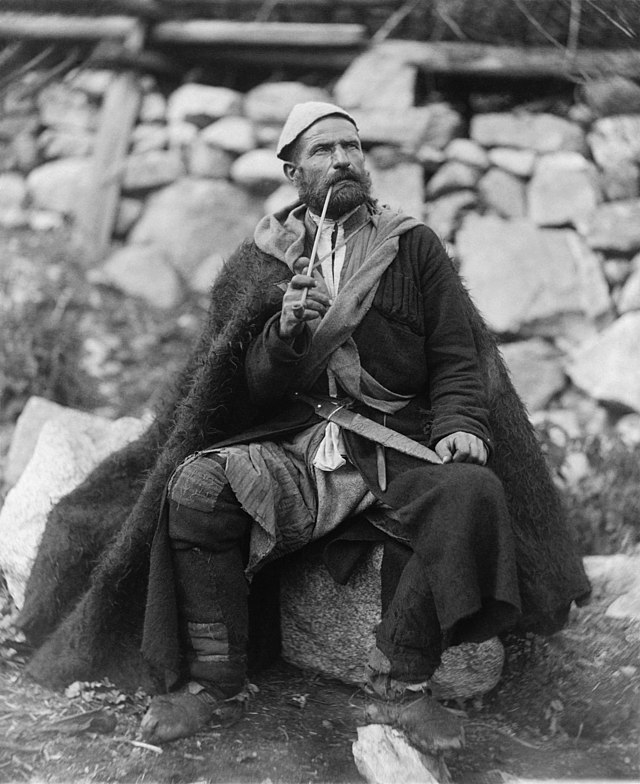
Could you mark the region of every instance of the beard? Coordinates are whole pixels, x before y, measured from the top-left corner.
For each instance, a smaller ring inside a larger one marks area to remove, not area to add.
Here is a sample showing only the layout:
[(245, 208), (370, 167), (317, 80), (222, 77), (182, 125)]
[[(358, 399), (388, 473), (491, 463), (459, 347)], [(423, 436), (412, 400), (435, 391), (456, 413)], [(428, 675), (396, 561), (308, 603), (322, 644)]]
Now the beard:
[(322, 212), (329, 186), (333, 186), (333, 191), (327, 211), (327, 215), (330, 219), (335, 220), (367, 202), (372, 202), (371, 193), (371, 179), (369, 173), (365, 171), (361, 173), (356, 171), (344, 172), (325, 179), (307, 177), (298, 169), (294, 176), (293, 183), (298, 191), (299, 198), (313, 212), (319, 216)]

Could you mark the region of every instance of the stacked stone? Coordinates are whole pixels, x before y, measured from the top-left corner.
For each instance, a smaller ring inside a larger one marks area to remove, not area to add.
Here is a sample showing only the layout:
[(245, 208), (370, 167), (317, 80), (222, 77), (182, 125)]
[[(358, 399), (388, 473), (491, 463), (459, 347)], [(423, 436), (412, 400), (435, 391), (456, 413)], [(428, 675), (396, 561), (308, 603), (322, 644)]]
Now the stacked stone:
[[(640, 412), (640, 237), (640, 87), (622, 78), (592, 83), (565, 116), (529, 110), (475, 114), (469, 122), (444, 99), (415, 106), (417, 68), (390, 56), (381, 57), (375, 50), (357, 59), (330, 90), (291, 82), (264, 83), (245, 93), (219, 86), (187, 83), (165, 97), (150, 78), (144, 80), (144, 96), (123, 171), (105, 171), (104, 177), (121, 177), (122, 189), (112, 255), (87, 274), (162, 308), (172, 308), (189, 292), (206, 293), (223, 262), (240, 240), (250, 235), (259, 217), (296, 199), (272, 148), (291, 105), (304, 100), (332, 100), (350, 110), (356, 118), (367, 153), (375, 194), (382, 202), (422, 218), (447, 242), (477, 305), (500, 340), (517, 387), (536, 418), (542, 410), (572, 435), (628, 412)], [(104, 71), (82, 71), (45, 87), (28, 100), (17, 89), (6, 98), (0, 126), (0, 225), (51, 229), (75, 217), (89, 185), (100, 103), (112, 74)], [(625, 417), (621, 424), (637, 439), (638, 420)]]

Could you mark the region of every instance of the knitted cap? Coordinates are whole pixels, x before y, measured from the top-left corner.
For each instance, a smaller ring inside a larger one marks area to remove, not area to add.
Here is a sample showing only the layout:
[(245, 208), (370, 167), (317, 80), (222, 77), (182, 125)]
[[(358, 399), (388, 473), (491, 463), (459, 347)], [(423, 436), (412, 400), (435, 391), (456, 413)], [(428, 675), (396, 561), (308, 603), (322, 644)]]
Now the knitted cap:
[(296, 104), (292, 109), (284, 125), (278, 142), (276, 151), (277, 157), (283, 160), (288, 160), (285, 151), (301, 134), (319, 120), (328, 116), (337, 115), (341, 116), (353, 123), (357, 131), (357, 124), (350, 114), (336, 105), (324, 102), (310, 101)]

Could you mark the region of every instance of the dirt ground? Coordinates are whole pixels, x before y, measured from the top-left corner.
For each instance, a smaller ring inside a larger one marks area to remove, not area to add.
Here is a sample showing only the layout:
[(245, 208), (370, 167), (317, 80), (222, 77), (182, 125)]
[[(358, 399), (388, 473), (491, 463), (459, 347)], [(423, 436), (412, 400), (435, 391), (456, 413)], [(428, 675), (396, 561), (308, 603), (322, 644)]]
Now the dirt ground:
[[(266, 784), (349, 784), (361, 781), (351, 751), (362, 712), (362, 697), (356, 688), (281, 663), (252, 677), (257, 689), (241, 722), (229, 729), (211, 728), (196, 737), (155, 748), (140, 743), (137, 727), (149, 698), (144, 694), (126, 695), (108, 683), (75, 684), (64, 694), (51, 692), (23, 678), (27, 648), (12, 628), (11, 604), (0, 591), (0, 782), (80, 784), (84, 782)], [(569, 628), (553, 638), (508, 641), (506, 667), (499, 687), (481, 699), (450, 707), (466, 713), (466, 747), (446, 760), (455, 784), (496, 784), (512, 777), (545, 779), (640, 780), (640, 624), (608, 619), (603, 602), (597, 602), (573, 612)], [(169, 316), (108, 288), (92, 286), (68, 249), (66, 236), (0, 231), (0, 292), (24, 300), (27, 291), (36, 304), (25, 311), (30, 322), (13, 320), (5, 299), (0, 321), (0, 378), (3, 382), (0, 430), (0, 478), (15, 416), (30, 394), (39, 394), (111, 416), (140, 415), (150, 403), (150, 393), (177, 367), (198, 329), (204, 303), (191, 299)], [(49, 345), (76, 329), (85, 343), (81, 352), (85, 399), (72, 384), (79, 374), (75, 365), (73, 335), (68, 334), (68, 348), (51, 367)]]
[[(257, 688), (240, 723), (223, 730), (214, 726), (194, 737), (158, 747), (141, 744), (137, 727), (149, 698), (142, 693), (124, 695), (109, 683), (73, 684), (65, 694), (52, 692), (26, 680), (22, 674), (26, 651), (9, 628), (4, 630), (0, 664), (0, 782), (54, 782), (62, 784), (109, 782), (176, 784), (189, 783), (252, 784), (305, 784), (309, 782), (349, 784), (361, 781), (350, 751), (361, 721), (363, 698), (357, 689), (280, 662), (252, 678)], [(455, 784), (497, 784), (513, 777), (543, 779), (640, 780), (640, 670), (638, 660), (640, 625), (606, 618), (600, 604), (574, 611), (569, 627), (552, 639), (533, 638), (510, 642), (502, 683), (485, 698), (450, 706), (466, 715), (466, 748), (446, 759)]]

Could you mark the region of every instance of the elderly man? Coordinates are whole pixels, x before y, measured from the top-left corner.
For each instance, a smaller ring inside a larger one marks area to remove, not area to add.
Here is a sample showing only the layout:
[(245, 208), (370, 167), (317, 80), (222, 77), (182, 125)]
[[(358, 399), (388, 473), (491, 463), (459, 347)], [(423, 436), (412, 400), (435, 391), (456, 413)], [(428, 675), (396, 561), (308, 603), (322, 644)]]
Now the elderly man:
[[(385, 540), (393, 542), (407, 555), (383, 588), (383, 614), (367, 666), (367, 691), (379, 704), (376, 716), (406, 729), (418, 743), (433, 736), (435, 720), (442, 745), (456, 746), (461, 738), (457, 720), (429, 696), (427, 686), (445, 647), (465, 640), (482, 641), (512, 626), (521, 612), (513, 537), (502, 485), (486, 464), (492, 448), (484, 386), (479, 373), (476, 348), (456, 272), (435, 234), (419, 221), (378, 206), (372, 198), (356, 121), (337, 105), (313, 102), (295, 106), (284, 126), (277, 149), (287, 177), (299, 191), (300, 205), (263, 219), (255, 229), (254, 244), (282, 268), (280, 283), (273, 287), (273, 313), (245, 350), (244, 373), (248, 398), (263, 415), (257, 425), (192, 455), (175, 471), (168, 485), (168, 531), (188, 684), (154, 700), (141, 726), (145, 737), (158, 743), (194, 733), (209, 723), (234, 717), (246, 679), (248, 626), (247, 599), (251, 578), (262, 566), (328, 534), (356, 515), (364, 517)], [(307, 267), (316, 244), (313, 270)]]

